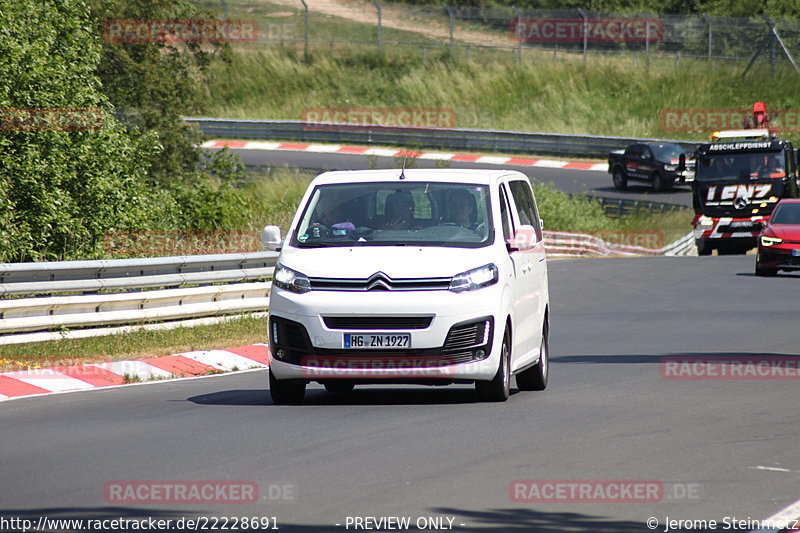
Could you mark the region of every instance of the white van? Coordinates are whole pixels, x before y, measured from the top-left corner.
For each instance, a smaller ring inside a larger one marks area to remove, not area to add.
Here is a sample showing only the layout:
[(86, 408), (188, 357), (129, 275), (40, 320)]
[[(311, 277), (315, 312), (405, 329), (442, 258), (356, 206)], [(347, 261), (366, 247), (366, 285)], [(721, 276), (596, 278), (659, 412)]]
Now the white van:
[(269, 305), (270, 391), (274, 403), (302, 403), (307, 382), (320, 382), (331, 392), (347, 393), (357, 384), (394, 383), (431, 384), (474, 383), (480, 400), (505, 401), (509, 396), (511, 375), (515, 375), (519, 390), (544, 390), (548, 380), (549, 297), (547, 267), (540, 220), (532, 190), (524, 174), (507, 170), (395, 169), (327, 172), (311, 181), (284, 242), (277, 227), (268, 225), (262, 236), (267, 249), (281, 250), (274, 276)]

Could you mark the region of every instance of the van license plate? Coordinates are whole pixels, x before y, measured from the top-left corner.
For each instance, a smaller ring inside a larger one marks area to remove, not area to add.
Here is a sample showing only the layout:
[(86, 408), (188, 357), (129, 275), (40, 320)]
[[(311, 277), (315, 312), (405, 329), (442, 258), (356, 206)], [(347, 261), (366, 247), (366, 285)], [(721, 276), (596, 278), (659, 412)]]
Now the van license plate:
[(411, 334), (399, 334), (395, 333), (387, 334), (382, 334), (343, 334), (343, 347), (347, 349), (387, 349), (400, 348), (407, 349), (411, 347)]

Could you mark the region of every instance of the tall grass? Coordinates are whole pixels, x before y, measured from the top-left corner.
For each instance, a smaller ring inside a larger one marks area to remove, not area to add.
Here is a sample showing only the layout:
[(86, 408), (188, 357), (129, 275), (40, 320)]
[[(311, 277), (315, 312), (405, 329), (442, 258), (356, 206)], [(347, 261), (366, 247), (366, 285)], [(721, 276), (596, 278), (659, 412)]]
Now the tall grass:
[(670, 108), (746, 108), (757, 100), (766, 101), (772, 109), (800, 107), (800, 79), (792, 69), (778, 67), (774, 74), (765, 69), (740, 77), (743, 64), (717, 65), (711, 70), (705, 61), (653, 58), (649, 69), (633, 58), (592, 56), (586, 65), (579, 56), (564, 54), (553, 61), (552, 54), (530, 52), (519, 65), (512, 53), (494, 54), (483, 59), (476, 56), (469, 61), (458, 54), (454, 59), (442, 53), (428, 54), (427, 58), (402, 52), (334, 51), (317, 50), (307, 59), (292, 49), (273, 47), (247, 53), (234, 53), (230, 67), (217, 67), (207, 87), (213, 117), (299, 119), (303, 109), (313, 107), (444, 107), (454, 110), (459, 127), (631, 136), (676, 137), (706, 139), (708, 133), (663, 132), (660, 121), (661, 111)]

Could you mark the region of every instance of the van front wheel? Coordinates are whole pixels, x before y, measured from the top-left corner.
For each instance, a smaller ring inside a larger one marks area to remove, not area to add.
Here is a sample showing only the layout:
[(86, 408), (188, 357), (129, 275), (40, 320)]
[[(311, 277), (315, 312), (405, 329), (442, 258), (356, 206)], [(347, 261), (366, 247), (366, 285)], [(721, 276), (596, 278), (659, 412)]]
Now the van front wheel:
[(539, 362), (534, 366), (515, 375), (517, 386), (521, 391), (539, 391), (543, 390), (547, 387), (549, 374), (549, 326), (546, 321), (543, 327), (542, 338), (540, 348), (540, 355)]
[(501, 347), (500, 360), (497, 372), (494, 378), (490, 381), (475, 381), (476, 390), (479, 400), (486, 402), (504, 402), (510, 397), (510, 346), (508, 333), (505, 334)]
[(289, 404), (298, 404), (302, 403), (305, 395), (306, 384), (302, 382), (297, 382), (282, 380), (278, 380), (270, 368), (269, 373), (269, 378), (270, 392), (273, 403), (278, 405)]

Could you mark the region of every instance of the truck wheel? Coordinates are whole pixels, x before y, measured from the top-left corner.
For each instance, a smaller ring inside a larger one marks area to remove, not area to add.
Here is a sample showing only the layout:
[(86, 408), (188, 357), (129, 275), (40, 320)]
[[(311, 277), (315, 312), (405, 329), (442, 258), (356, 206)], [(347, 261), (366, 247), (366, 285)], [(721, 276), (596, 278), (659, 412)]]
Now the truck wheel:
[(662, 192), (667, 190), (671, 190), (673, 187), (674, 180), (663, 176), (657, 172), (652, 175), (652, 188), (653, 192)]
[(614, 168), (612, 176), (614, 187), (619, 190), (625, 190), (627, 187), (627, 177), (625, 171), (622, 167), (618, 166)]
[(707, 256), (711, 255), (713, 248), (707, 241), (706, 239), (696, 239), (696, 243), (697, 251), (699, 256)]

